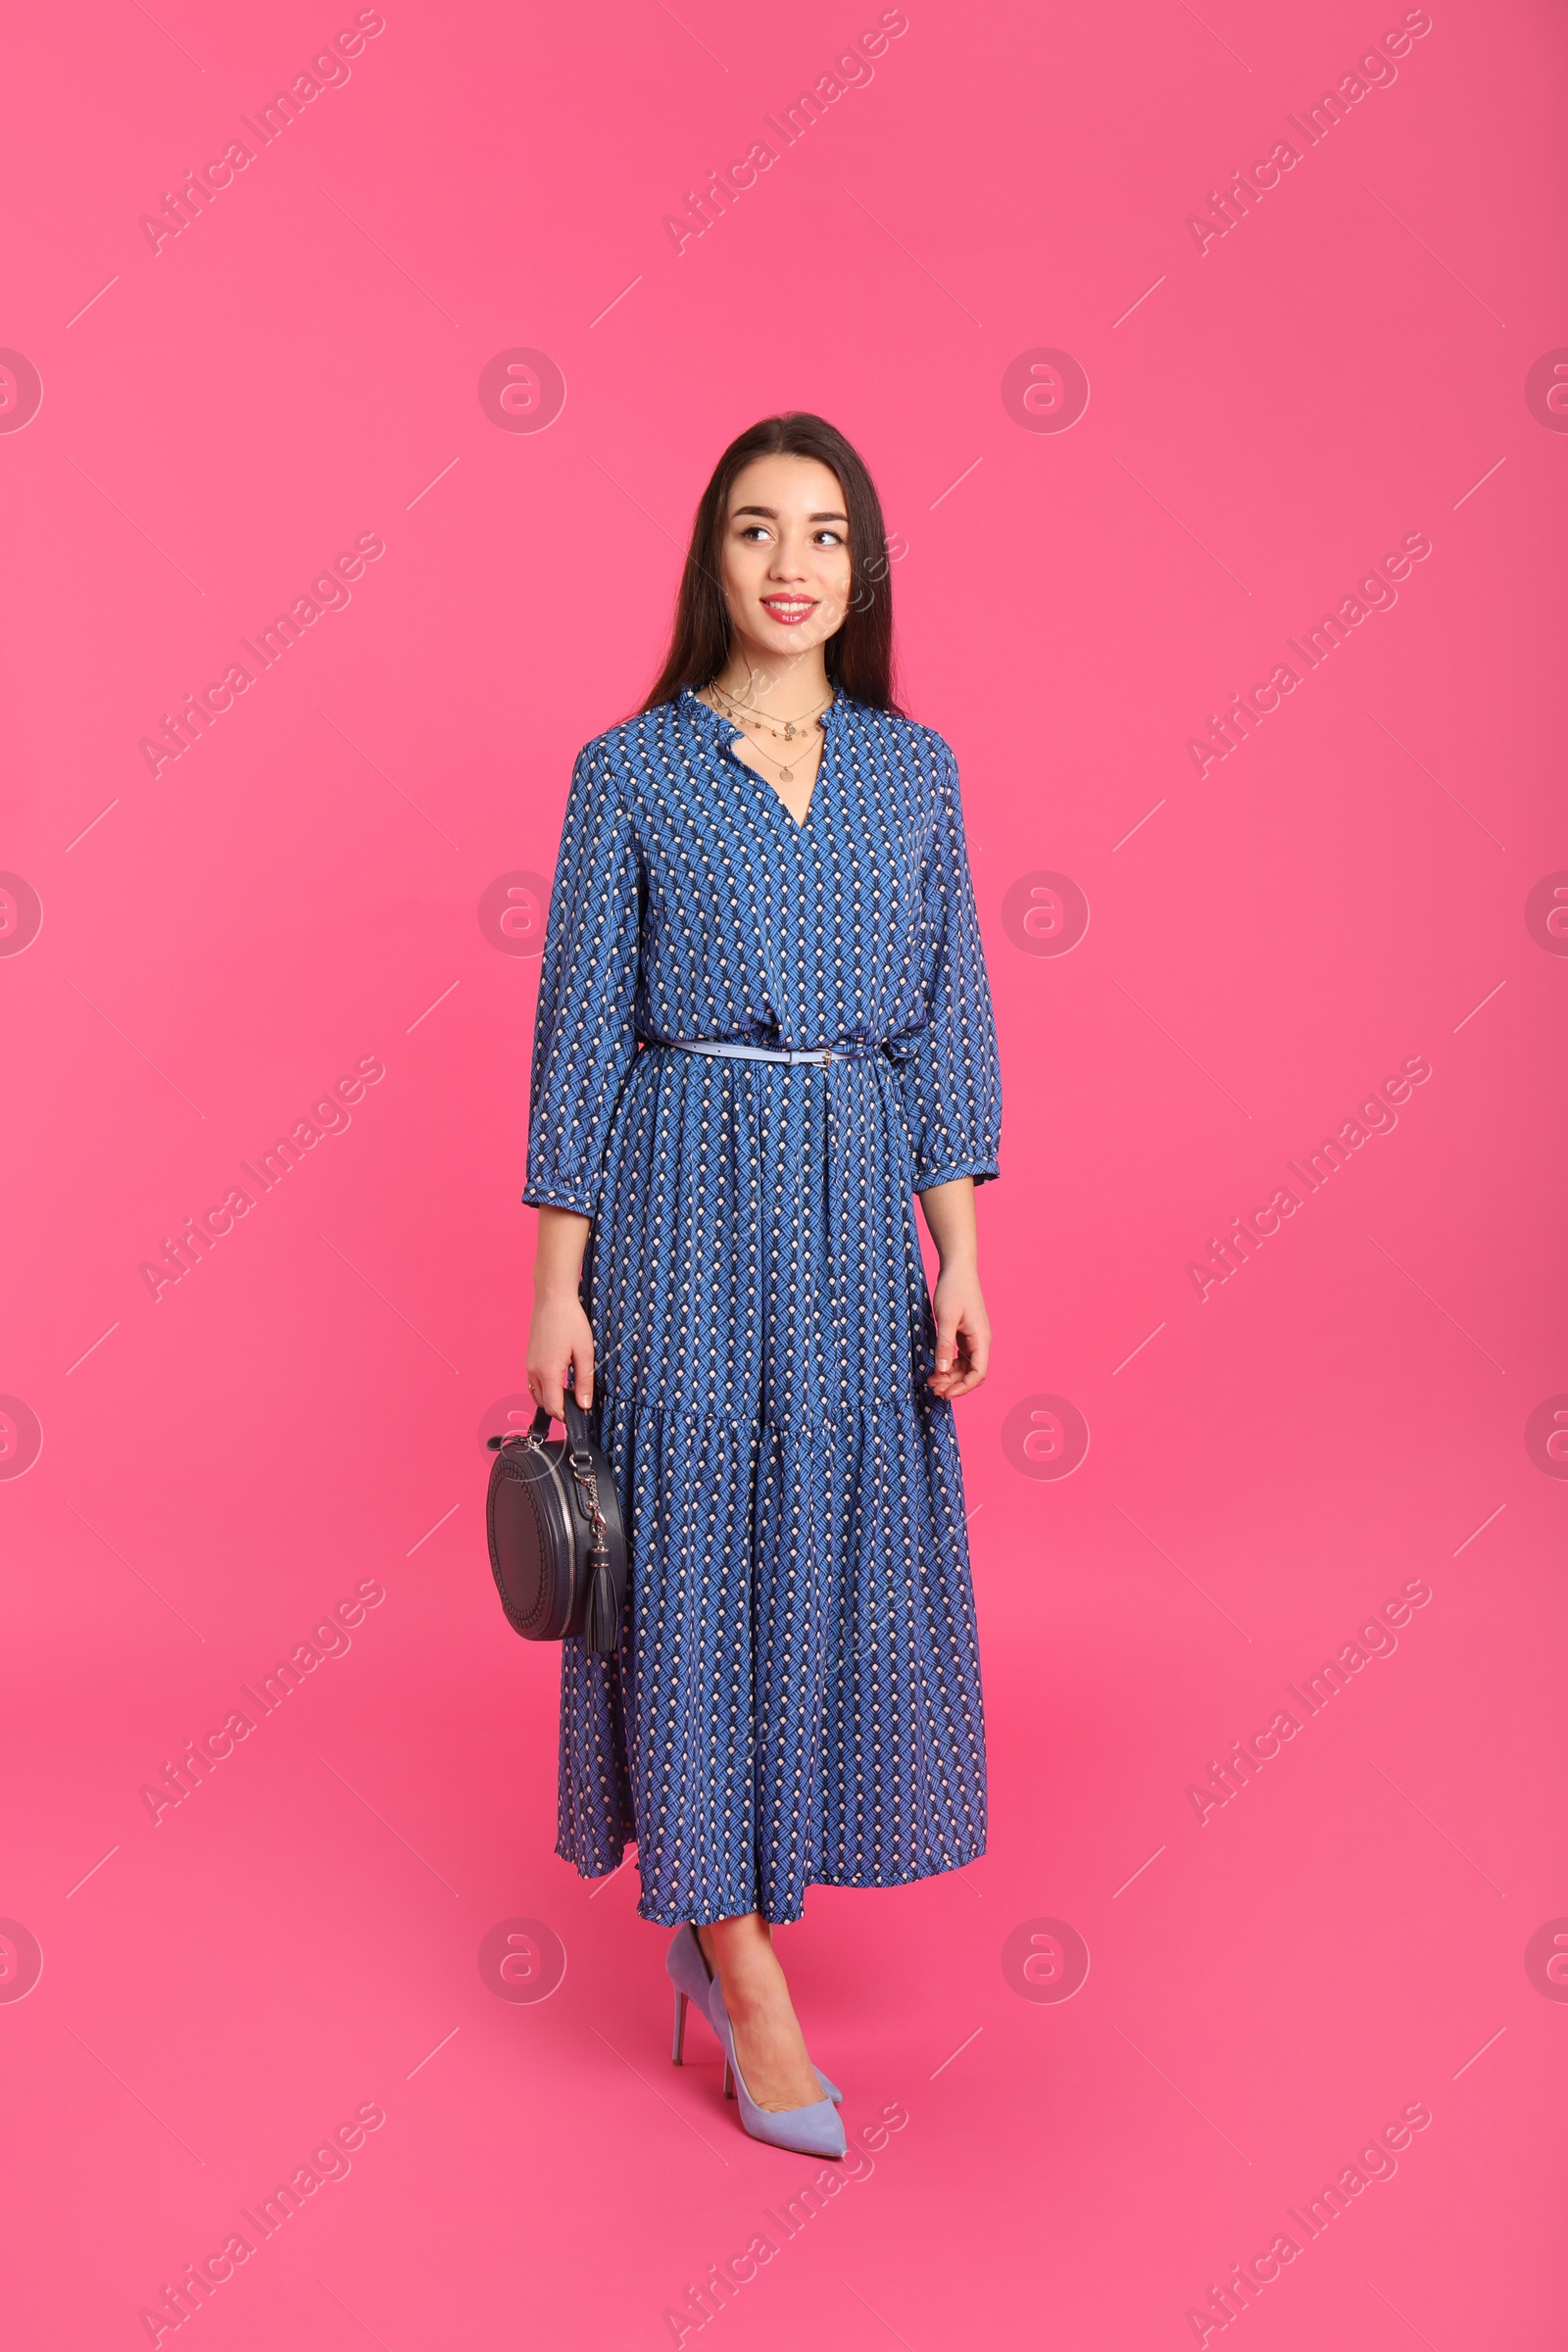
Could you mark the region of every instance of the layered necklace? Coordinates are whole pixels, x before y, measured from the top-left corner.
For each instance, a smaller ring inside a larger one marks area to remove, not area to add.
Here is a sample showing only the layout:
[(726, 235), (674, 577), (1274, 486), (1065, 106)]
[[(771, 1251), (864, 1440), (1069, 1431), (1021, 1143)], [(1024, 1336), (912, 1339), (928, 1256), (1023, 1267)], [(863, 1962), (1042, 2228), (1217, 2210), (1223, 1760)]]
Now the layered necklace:
[[(790, 742), (825, 728), (825, 713), (835, 701), (831, 692), (822, 702), (803, 712), (781, 720), (744, 702), (713, 680), (708, 689), (720, 706), (719, 714), (751, 735), (764, 730), (776, 740)], [(778, 768), (780, 782), (789, 783), (794, 780), (794, 763), (804, 756), (805, 746), (782, 762), (754, 743), (757, 755)]]

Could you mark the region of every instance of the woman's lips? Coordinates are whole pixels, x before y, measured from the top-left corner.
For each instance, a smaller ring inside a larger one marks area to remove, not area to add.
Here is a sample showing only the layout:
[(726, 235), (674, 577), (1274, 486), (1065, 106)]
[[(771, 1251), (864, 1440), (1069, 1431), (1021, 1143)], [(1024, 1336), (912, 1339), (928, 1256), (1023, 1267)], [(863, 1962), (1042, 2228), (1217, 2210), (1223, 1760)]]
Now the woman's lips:
[(763, 608), (775, 620), (787, 626), (799, 625), (816, 610), (816, 600), (768, 598), (762, 600)]

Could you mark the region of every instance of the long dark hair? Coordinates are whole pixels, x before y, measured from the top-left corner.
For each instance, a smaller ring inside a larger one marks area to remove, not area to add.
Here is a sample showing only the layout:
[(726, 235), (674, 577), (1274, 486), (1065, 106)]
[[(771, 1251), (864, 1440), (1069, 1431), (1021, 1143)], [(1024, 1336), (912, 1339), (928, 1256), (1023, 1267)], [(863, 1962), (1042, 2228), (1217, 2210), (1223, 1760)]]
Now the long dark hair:
[(669, 647), (662, 668), (641, 709), (646, 711), (673, 702), (683, 688), (706, 686), (724, 667), (733, 634), (722, 586), (721, 551), (731, 490), (739, 472), (756, 458), (780, 455), (816, 459), (836, 474), (844, 495), (852, 568), (852, 591), (843, 622), (823, 648), (827, 677), (836, 690), (862, 703), (896, 712), (890, 563), (882, 509), (870, 472), (857, 450), (833, 425), (811, 413), (794, 412), (763, 418), (726, 447), (699, 502), (684, 565)]

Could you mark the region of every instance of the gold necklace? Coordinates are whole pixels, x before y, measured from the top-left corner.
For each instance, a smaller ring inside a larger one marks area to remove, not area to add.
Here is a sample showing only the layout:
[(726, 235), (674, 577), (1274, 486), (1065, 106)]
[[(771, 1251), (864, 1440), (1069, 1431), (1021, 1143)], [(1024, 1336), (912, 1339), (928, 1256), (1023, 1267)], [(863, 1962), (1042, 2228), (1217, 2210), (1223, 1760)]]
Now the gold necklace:
[(774, 714), (758, 711), (754, 706), (743, 704), (729, 691), (715, 681), (710, 682), (710, 691), (720, 697), (728, 707), (734, 722), (742, 726), (765, 727), (775, 740), (794, 740), (797, 734), (805, 732), (807, 722), (831, 706), (832, 696), (804, 712), (784, 720), (781, 727), (774, 723)]
[[(780, 781), (787, 784), (794, 780), (795, 769), (793, 764), (783, 764), (776, 760), (773, 756), (762, 752), (760, 745), (753, 744), (750, 748), (755, 752), (756, 756), (778, 767)], [(809, 749), (820, 750), (822, 745), (818, 744), (792, 755), (792, 761), (803, 760)], [(817, 725), (821, 729), (826, 722), (819, 719)]]

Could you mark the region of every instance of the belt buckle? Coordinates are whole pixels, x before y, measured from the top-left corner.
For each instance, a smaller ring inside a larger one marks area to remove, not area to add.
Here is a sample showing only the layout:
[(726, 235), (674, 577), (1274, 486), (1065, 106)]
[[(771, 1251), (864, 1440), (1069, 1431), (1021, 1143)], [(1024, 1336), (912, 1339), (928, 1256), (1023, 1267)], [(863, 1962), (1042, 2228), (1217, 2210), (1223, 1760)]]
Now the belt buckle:
[(831, 1064), (835, 1056), (831, 1050), (823, 1049), (819, 1056), (819, 1066), (825, 1069)]

